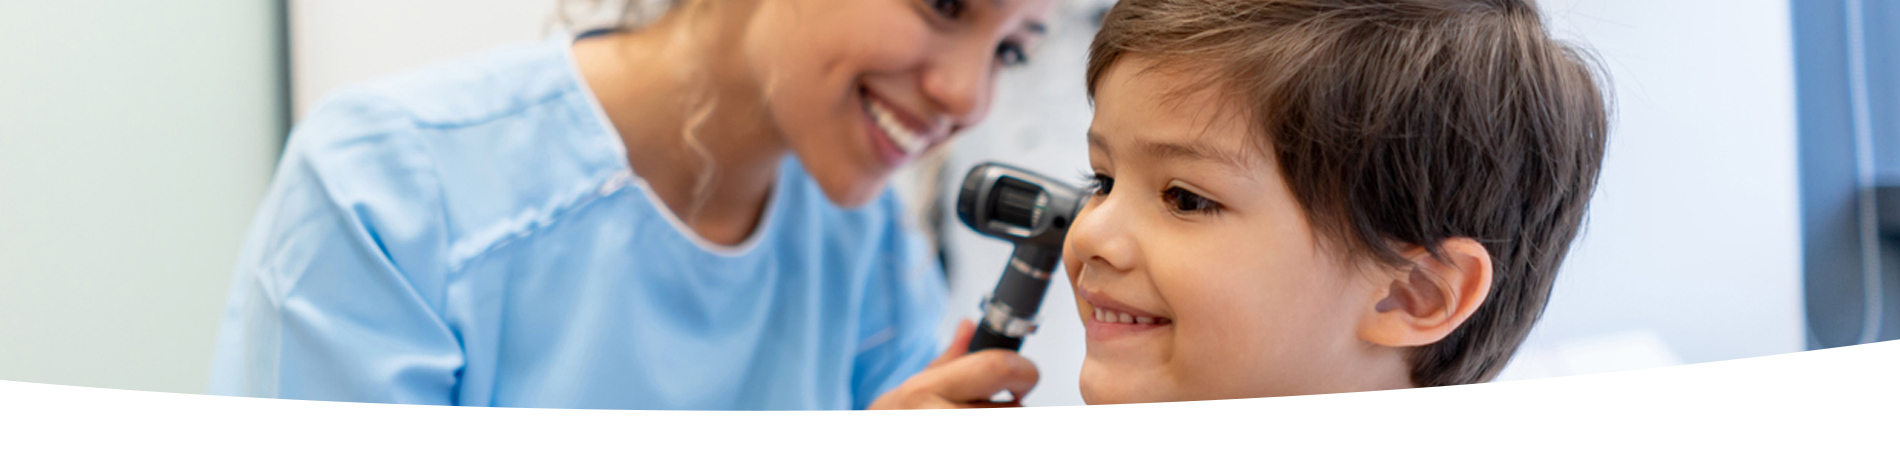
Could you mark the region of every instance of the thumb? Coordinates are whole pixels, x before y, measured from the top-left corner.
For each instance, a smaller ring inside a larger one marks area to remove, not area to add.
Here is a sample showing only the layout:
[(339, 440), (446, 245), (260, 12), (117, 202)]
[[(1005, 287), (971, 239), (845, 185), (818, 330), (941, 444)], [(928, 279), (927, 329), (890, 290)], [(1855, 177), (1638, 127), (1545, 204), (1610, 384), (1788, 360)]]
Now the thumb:
[(967, 318), (960, 321), (955, 335), (941, 356), (932, 362), (928, 367), (937, 367), (968, 353), (969, 343), (975, 334), (975, 324)]

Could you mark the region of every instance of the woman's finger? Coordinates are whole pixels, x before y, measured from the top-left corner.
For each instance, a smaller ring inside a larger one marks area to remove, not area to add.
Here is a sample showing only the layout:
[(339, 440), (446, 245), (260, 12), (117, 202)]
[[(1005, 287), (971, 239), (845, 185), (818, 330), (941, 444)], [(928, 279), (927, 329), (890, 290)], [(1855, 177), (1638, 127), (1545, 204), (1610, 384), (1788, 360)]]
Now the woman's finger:
[(930, 371), (931, 381), (928, 385), (937, 396), (958, 404), (985, 403), (997, 392), (1007, 390), (1018, 400), (1030, 391), (1038, 381), (1039, 373), (1034, 364), (1016, 352), (998, 349), (992, 349), (966, 355), (946, 362), (941, 366)]
[(973, 338), (975, 327), (974, 323), (967, 318), (960, 321), (955, 336), (940, 357), (933, 361), (928, 367), (937, 367), (965, 354), (968, 352), (969, 341)]

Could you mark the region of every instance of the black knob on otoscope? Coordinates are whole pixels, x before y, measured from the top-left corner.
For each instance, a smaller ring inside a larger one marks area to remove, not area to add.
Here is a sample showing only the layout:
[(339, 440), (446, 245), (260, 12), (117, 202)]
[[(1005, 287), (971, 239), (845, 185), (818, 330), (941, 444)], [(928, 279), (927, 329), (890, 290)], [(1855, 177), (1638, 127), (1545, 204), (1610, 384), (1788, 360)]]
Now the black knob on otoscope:
[(966, 175), (957, 199), (957, 215), (965, 224), (981, 234), (1013, 242), (1016, 246), (994, 291), (982, 304), (982, 318), (968, 348), (970, 352), (994, 348), (1019, 350), (1025, 336), (1036, 330), (1036, 316), (1060, 258), (1066, 232), (1086, 199), (1081, 190), (1036, 173), (998, 163), (984, 163), (975, 167)]

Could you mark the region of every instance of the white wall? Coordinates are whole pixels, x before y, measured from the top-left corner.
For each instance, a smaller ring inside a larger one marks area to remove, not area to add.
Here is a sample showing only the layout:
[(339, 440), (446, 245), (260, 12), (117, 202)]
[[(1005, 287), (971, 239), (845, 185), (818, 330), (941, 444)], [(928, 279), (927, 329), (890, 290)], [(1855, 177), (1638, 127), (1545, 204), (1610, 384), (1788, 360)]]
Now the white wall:
[(0, 379), (155, 391), (200, 392), (204, 387), (223, 302), (242, 236), (265, 186), (281, 144), (274, 22), (268, 1), (139, 2), (89, 1), (0, 1), (0, 283)]
[(310, 110), (325, 94), (338, 87), (434, 61), (475, 52), (506, 42), (533, 40), (546, 35), (553, 21), (557, 0), (289, 0), (293, 106), (298, 117)]

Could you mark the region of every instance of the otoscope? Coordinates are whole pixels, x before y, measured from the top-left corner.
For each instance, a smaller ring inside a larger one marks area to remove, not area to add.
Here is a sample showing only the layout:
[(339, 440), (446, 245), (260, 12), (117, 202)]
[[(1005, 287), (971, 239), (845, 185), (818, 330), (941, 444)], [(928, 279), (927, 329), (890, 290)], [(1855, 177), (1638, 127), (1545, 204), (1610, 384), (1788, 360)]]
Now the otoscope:
[(983, 302), (981, 322), (968, 346), (969, 353), (994, 348), (1020, 350), (1024, 337), (1037, 329), (1036, 318), (1052, 274), (1059, 262), (1066, 232), (1087, 199), (1081, 190), (1038, 174), (998, 163), (984, 163), (975, 167), (966, 175), (957, 200), (957, 216), (978, 233), (1015, 243), (1014, 251), (995, 290)]

